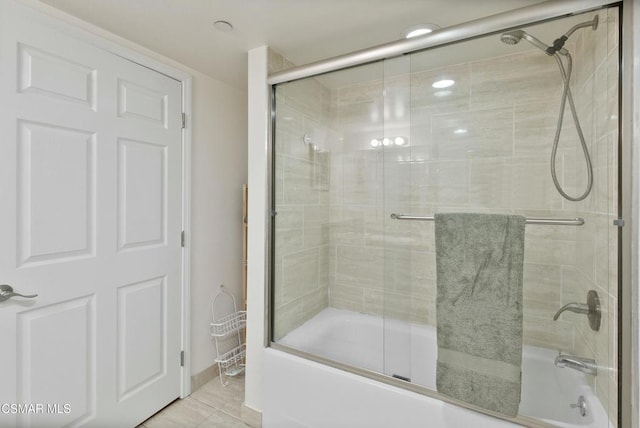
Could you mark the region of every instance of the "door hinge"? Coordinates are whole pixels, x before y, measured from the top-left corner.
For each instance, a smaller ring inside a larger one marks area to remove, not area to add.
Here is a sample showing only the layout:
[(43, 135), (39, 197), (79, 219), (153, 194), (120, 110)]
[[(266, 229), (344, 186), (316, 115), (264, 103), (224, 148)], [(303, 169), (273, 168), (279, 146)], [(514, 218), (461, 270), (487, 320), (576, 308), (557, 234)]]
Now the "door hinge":
[(181, 231), (181, 247), (185, 247), (185, 231)]
[(180, 354), (180, 366), (183, 367), (184, 367), (184, 356), (185, 354), (183, 349)]
[(626, 224), (625, 223), (624, 219), (620, 218), (616, 218), (618, 219), (613, 220), (613, 224), (618, 227), (622, 227)]
[(184, 129), (186, 128), (186, 113), (182, 112), (184, 113), (181, 113), (181, 128)]

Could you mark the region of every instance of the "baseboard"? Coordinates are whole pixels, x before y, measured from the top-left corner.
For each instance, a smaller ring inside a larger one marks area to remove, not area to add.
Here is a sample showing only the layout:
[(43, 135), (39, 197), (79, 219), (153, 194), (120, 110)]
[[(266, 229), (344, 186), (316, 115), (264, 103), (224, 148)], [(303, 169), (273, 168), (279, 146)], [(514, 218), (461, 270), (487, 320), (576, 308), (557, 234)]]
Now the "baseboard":
[(191, 376), (191, 392), (194, 392), (210, 381), (219, 376), (219, 370), (217, 364), (213, 364), (213, 365), (198, 373)]
[(262, 428), (262, 413), (252, 408), (247, 406), (242, 402), (241, 411), (241, 420), (245, 423), (249, 425), (254, 428)]

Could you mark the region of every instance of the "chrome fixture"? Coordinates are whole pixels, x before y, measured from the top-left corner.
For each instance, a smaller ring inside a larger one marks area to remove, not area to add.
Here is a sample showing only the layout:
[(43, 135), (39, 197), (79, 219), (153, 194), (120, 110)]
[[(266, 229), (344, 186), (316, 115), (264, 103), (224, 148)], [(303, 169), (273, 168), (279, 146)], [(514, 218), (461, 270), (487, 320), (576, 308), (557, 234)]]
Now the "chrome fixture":
[(600, 16), (596, 15), (593, 20), (578, 24), (574, 26), (566, 33), (559, 38), (554, 40), (553, 45), (547, 48), (546, 53), (551, 56), (557, 52), (559, 53), (563, 48), (564, 44), (569, 37), (577, 30), (583, 28), (591, 27), (593, 31), (597, 30), (598, 25)]
[[(568, 51), (563, 47), (566, 41), (577, 29), (590, 27), (595, 31), (598, 26), (599, 18), (597, 14), (593, 20), (574, 25), (567, 33), (556, 39), (550, 47), (533, 36), (520, 29), (501, 34), (501, 41), (506, 44), (514, 45), (524, 39), (548, 55), (553, 56), (558, 65), (564, 86), (552, 150), (550, 164), (552, 180), (558, 192), (567, 200), (576, 202), (585, 199), (591, 192), (593, 185), (593, 173), (590, 155), (585, 140), (574, 103), (570, 85), (570, 81), (572, 70), (572, 58)], [(568, 100), (572, 116), (580, 142), (584, 156), (587, 172), (587, 183), (585, 191), (581, 195), (573, 197), (566, 193), (559, 182), (556, 171), (556, 162), (557, 152), (564, 114), (565, 105)], [(567, 64), (563, 63), (560, 55), (566, 58)]]
[[(531, 217), (526, 219), (526, 224), (549, 225), (561, 225), (580, 226), (584, 224), (584, 219), (580, 218), (572, 218), (568, 219), (556, 218), (558, 219), (550, 218), (537, 218)], [(417, 216), (400, 214), (396, 213), (391, 213), (390, 218), (396, 220), (405, 220), (428, 221), (434, 221), (434, 216)]]
[(38, 296), (37, 294), (31, 295), (25, 295), (14, 292), (14, 288), (9, 285), (3, 284), (1, 285), (0, 286), (0, 302), (10, 299), (12, 297), (17, 296), (25, 298), (34, 298)]
[(587, 304), (572, 302), (561, 307), (556, 313), (553, 318), (554, 321), (558, 320), (559, 316), (566, 311), (587, 315), (591, 329), (595, 331), (599, 331), (602, 316), (601, 311), (599, 298), (597, 292), (594, 290), (589, 290), (587, 297)]
[(504, 33), (501, 36), (501, 41), (506, 44), (514, 45), (520, 42), (523, 38), (533, 45), (545, 52), (547, 55), (551, 56), (557, 53), (564, 55), (568, 55), (568, 51), (563, 46), (567, 39), (577, 30), (582, 28), (591, 27), (594, 31), (597, 29), (599, 21), (599, 17), (597, 14), (593, 20), (578, 24), (574, 26), (566, 33), (559, 38), (555, 40), (550, 47), (535, 37), (527, 33), (523, 30), (516, 30)]
[[(501, 34), (501, 41), (506, 44), (510, 45), (514, 45), (519, 43), (523, 39), (527, 40), (531, 44), (540, 49), (549, 55), (548, 49), (551, 48), (538, 39), (522, 30), (516, 30), (508, 32)], [(567, 52), (565, 49), (560, 49), (558, 52), (566, 56)]]
[(571, 356), (564, 354), (560, 352), (555, 359), (554, 364), (556, 367), (563, 368), (567, 367), (588, 374), (596, 376), (597, 374), (597, 364), (595, 360), (590, 358)]
[(313, 142), (313, 140), (312, 136), (308, 134), (304, 134), (302, 138), (302, 140), (303, 144), (307, 146), (314, 152), (319, 152), (323, 151), (321, 147)]
[(577, 402), (578, 403), (570, 404), (571, 409), (572, 408), (577, 408), (579, 412), (582, 417), (585, 417), (587, 412), (587, 404), (585, 399), (584, 396), (580, 395)]

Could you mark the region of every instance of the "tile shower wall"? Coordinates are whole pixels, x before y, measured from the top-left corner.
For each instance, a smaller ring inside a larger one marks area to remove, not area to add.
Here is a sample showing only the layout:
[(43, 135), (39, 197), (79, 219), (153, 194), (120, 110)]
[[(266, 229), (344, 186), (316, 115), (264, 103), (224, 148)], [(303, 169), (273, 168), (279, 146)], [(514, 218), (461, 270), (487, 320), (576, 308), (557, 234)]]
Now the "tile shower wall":
[[(388, 308), (400, 318), (435, 325), (436, 284), (434, 228), (432, 222), (402, 222), (389, 219), (391, 211), (425, 216), (438, 212), (464, 211), (483, 212), (511, 212), (540, 217), (574, 217), (576, 208), (566, 206), (554, 189), (548, 172), (549, 156), (557, 115), (561, 82), (554, 61), (536, 50), (513, 54), (505, 47), (504, 56), (431, 70), (412, 70), (409, 82), (405, 76), (390, 77), (383, 81), (337, 89), (332, 92), (340, 130), (344, 122), (370, 124), (371, 105), (382, 105), (382, 89), (394, 88), (396, 94), (404, 84), (410, 112), (409, 147), (378, 150), (369, 148), (331, 153), (331, 261), (330, 306), (377, 314)], [(573, 347), (574, 327), (570, 321), (551, 321), (552, 314), (561, 305), (562, 269), (575, 264), (576, 232), (574, 227), (527, 227), (525, 278), (525, 340), (529, 344), (558, 348)], [(443, 77), (453, 79), (456, 83), (445, 96), (432, 88), (432, 83)], [(575, 149), (560, 149), (561, 162), (574, 161)], [(369, 133), (348, 135), (369, 142)], [(394, 309), (397, 302), (410, 302), (409, 306)], [(569, 133), (568, 148), (575, 142), (575, 136)], [(334, 230), (335, 222), (340, 222), (340, 230)], [(385, 133), (394, 134), (385, 125)], [(381, 182), (385, 182), (383, 199)]]
[[(277, 340), (328, 306), (329, 246), (329, 196), (329, 160), (326, 141), (330, 138), (329, 123), (330, 93), (313, 78), (285, 85), (278, 93), (276, 120), (277, 134), (275, 145), (275, 193), (277, 214), (274, 219), (275, 235), (273, 276), (277, 285), (274, 291), (274, 336)], [(269, 51), (269, 71), (276, 71), (293, 66), (275, 51)], [(310, 140), (309, 144), (303, 143), (306, 134)]]

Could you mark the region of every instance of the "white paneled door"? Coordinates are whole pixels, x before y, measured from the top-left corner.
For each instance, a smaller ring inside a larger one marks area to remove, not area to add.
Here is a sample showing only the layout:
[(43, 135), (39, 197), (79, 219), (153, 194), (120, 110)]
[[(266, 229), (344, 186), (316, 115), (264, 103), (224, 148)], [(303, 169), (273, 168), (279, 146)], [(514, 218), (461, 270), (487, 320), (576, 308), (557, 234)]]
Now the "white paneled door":
[(0, 294), (0, 336), (0, 427), (133, 426), (180, 395), (181, 309), (182, 123), (181, 83), (69, 35), (61, 25), (10, 0), (0, 0), (0, 249), (0, 284), (10, 284), (17, 293), (38, 296), (30, 298)]

